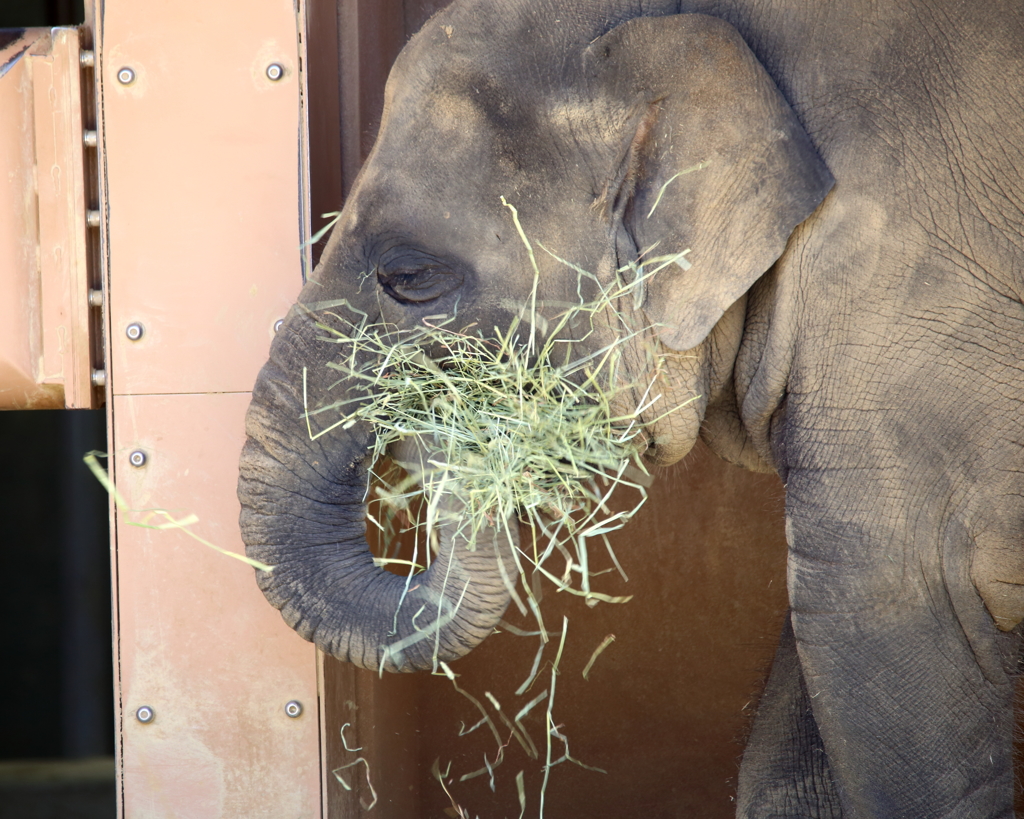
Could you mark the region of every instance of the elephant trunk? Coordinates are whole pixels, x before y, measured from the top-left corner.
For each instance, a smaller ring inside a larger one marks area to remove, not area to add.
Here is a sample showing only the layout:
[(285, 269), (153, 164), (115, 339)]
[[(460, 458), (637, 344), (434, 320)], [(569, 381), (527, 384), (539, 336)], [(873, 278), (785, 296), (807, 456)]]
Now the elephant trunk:
[[(516, 526), (490, 528), (471, 551), (452, 523), (440, 525), (439, 552), (427, 571), (406, 579), (376, 566), (365, 539), (365, 501), (372, 430), (363, 424), (311, 438), (304, 417), (302, 366), (327, 373), (322, 344), (315, 344), (316, 329), (309, 315), (293, 314), (273, 343), (270, 359), (257, 379), (246, 421), (247, 439), (241, 455), (238, 494), (241, 505), (240, 526), (248, 557), (273, 566), (273, 572), (257, 571), (258, 584), (292, 629), (331, 655), (371, 670), (409, 671), (434, 668), (438, 660), (447, 661), (463, 656), (493, 631), (510, 601), (510, 581), (516, 574), (513, 551)], [(446, 519), (458, 512), (449, 505)]]

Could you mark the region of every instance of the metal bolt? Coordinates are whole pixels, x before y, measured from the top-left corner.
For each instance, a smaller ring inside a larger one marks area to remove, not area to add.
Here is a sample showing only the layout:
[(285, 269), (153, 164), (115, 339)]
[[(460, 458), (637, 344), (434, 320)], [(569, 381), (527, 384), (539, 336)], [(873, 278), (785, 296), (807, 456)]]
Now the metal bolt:
[(80, 53), (80, 64), (82, 68), (92, 68), (95, 64), (95, 55), (93, 51), (89, 50), (82, 50)]
[(89, 228), (98, 228), (101, 223), (101, 215), (99, 210), (95, 210), (89, 209), (86, 214), (86, 221)]
[(303, 709), (301, 703), (296, 700), (291, 700), (285, 706), (285, 712), (288, 717), (295, 718), (299, 717), (302, 713)]
[(141, 339), (144, 334), (144, 326), (138, 322), (133, 322), (127, 325), (125, 332), (128, 339), (134, 341)]
[(97, 144), (97, 132), (94, 130), (85, 130), (83, 133), (83, 142), (86, 148), (96, 148)]
[(91, 382), (94, 387), (102, 388), (106, 386), (106, 377), (105, 370), (101, 369), (93, 369), (91, 375)]
[(280, 331), (280, 330), (283, 325), (284, 321), (283, 319), (280, 319), (275, 322), (273, 327), (275, 334)]
[(284, 75), (284, 69), (279, 63), (272, 63), (267, 67), (266, 72), (267, 77), (272, 81), (279, 81)]
[(103, 294), (101, 289), (89, 289), (88, 302), (91, 307), (103, 307)]
[(129, 67), (122, 67), (117, 73), (117, 80), (124, 85), (129, 85), (135, 81), (136, 77), (135, 71)]
[(155, 717), (154, 710), (148, 706), (140, 706), (135, 713), (136, 719), (140, 722), (145, 724), (152, 722)]
[(146, 463), (147, 457), (144, 451), (136, 450), (129, 454), (129, 461), (132, 466), (138, 468), (142, 467)]

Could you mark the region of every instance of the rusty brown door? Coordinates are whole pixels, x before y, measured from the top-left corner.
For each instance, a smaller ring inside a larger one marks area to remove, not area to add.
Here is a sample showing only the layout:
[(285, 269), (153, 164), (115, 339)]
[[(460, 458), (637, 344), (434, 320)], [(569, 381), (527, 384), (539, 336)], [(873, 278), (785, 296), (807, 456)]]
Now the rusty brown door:
[[(588, 608), (562, 595), (544, 600), (544, 616), (550, 624), (568, 618), (566, 649), (559, 665), (557, 700), (552, 711), (574, 759), (603, 773), (566, 762), (552, 768), (544, 795), (546, 817), (728, 817), (734, 814), (732, 801), (745, 728), (774, 650), (785, 606), (783, 488), (777, 477), (752, 474), (728, 465), (700, 446), (681, 464), (660, 474), (643, 513), (612, 541), (630, 581), (615, 586), (615, 594), (633, 594), (631, 603)], [(505, 632), (490, 638), (470, 656), (454, 664), (459, 687), (479, 700), (492, 715), (505, 749), (502, 764), (490, 774), (459, 781), (496, 758), (496, 739), (485, 726), (463, 737), (459, 733), (480, 720), (480, 710), (445, 678), (426, 675), (377, 676), (327, 658), (324, 667), (326, 768), (336, 770), (351, 790), (329, 775), (327, 785), (329, 817), (356, 817), (376, 798), (373, 816), (399, 819), (448, 816), (513, 817), (521, 815), (516, 775), (522, 770), (527, 816), (538, 816), (545, 753), (533, 760), (511, 737), (493, 703), (512, 716), (540, 690), (514, 695), (533, 663), (537, 642)], [(310, 126), (314, 228), (317, 214), (337, 210), (376, 134), (388, 68), (403, 44), (445, 0), (325, 0), (310, 3)], [(521, 722), (537, 744), (545, 738), (544, 709), (534, 709)], [(594, 651), (613, 633), (614, 637), (584, 680), (582, 672)], [(443, 788), (431, 770), (446, 772)]]

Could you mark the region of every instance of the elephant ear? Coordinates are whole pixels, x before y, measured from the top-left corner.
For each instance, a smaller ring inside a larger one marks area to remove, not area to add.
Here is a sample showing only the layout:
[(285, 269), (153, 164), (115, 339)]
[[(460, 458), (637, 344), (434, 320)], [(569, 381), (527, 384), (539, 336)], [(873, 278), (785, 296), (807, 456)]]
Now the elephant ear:
[(623, 23), (589, 45), (583, 55), (590, 81), (625, 125), (617, 168), (603, 202), (612, 217), (620, 265), (639, 252), (659, 257), (690, 250), (684, 259), (661, 270), (649, 281), (643, 307), (668, 348), (690, 350), (704, 339), (724, 312), (781, 256), (792, 230), (813, 212), (833, 185), (832, 177), (787, 102), (735, 29), (724, 21), (699, 14), (639, 18)]

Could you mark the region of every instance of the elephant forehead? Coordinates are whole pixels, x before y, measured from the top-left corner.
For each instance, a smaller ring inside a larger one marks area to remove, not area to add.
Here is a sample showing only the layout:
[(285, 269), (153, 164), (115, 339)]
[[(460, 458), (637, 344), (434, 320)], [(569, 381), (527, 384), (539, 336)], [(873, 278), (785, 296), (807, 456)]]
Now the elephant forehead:
[(578, 140), (595, 122), (593, 100), (575, 99), (571, 86), (551, 82), (552, 78), (539, 71), (515, 73), (499, 62), (462, 58), (440, 65), (435, 60), (433, 72), (420, 65), (414, 75), (401, 71), (392, 76), (376, 153), (393, 168), (402, 167), (407, 159), (426, 172), (444, 174), (448, 169), (457, 172), (466, 181), (479, 185), (502, 183), (505, 196), (512, 191), (511, 185), (570, 183), (575, 169), (581, 165)]
[[(545, 155), (554, 150), (551, 134), (539, 117), (539, 106), (504, 88), (492, 77), (478, 75), (474, 77), (459, 76), (450, 83), (438, 82), (431, 88), (411, 93), (387, 112), (380, 133), (378, 155), (393, 167), (406, 166), (406, 172), (418, 169), (431, 173), (443, 172), (444, 168), (456, 168), (463, 177), (468, 173), (473, 181), (479, 184), (499, 176), (522, 174), (545, 162)], [(472, 161), (472, 166), (458, 166)]]
[(567, 206), (573, 213), (577, 231), (582, 227), (578, 220), (590, 221), (596, 181), (578, 171), (589, 166), (571, 154), (570, 124), (543, 133), (525, 131), (518, 138), (496, 126), (494, 118), (471, 100), (453, 93), (436, 97), (436, 104), (419, 106), (414, 112), (391, 111), (348, 204), (355, 222), (367, 231), (376, 220), (416, 220), (446, 214), (461, 225), (503, 232), (511, 224), (508, 210), (502, 206), (502, 197), (519, 208), (524, 220), (533, 221), (532, 233), (542, 221), (552, 226), (565, 220)]
[(406, 153), (397, 153), (394, 160), (386, 153), (380, 153), (368, 162), (346, 207), (347, 226), (355, 235), (364, 237), (396, 233), (411, 239), (428, 236), (448, 243), (462, 234), (484, 236), (493, 233), (502, 222), (502, 207), (499, 193), (492, 193), (492, 189), (501, 190), (501, 184), (481, 184), (480, 177), (495, 177), (480, 169), (487, 159), (478, 153), (471, 152), (471, 146), (448, 146), (447, 161), (433, 160), (430, 155), (444, 148), (432, 141), (426, 145), (422, 139)]
[(479, 138), (481, 118), (471, 105), (454, 97), (438, 97), (435, 104), (388, 111), (375, 146), (361, 172), (346, 206), (346, 220), (353, 231), (364, 234), (381, 228), (383, 223), (418, 221), (435, 212), (464, 218), (469, 212), (476, 221), (490, 212), (496, 214), (501, 204), (496, 195), (491, 208), (481, 209), (487, 189), (498, 183), (486, 147)]
[(487, 116), (479, 100), (472, 99), (465, 91), (465, 86), (456, 85), (439, 76), (426, 87), (419, 84), (395, 96), (386, 111), (380, 138), (386, 140), (390, 132), (394, 133), (401, 139), (408, 139), (414, 130), (426, 127), (449, 137), (481, 130), (487, 122)]

